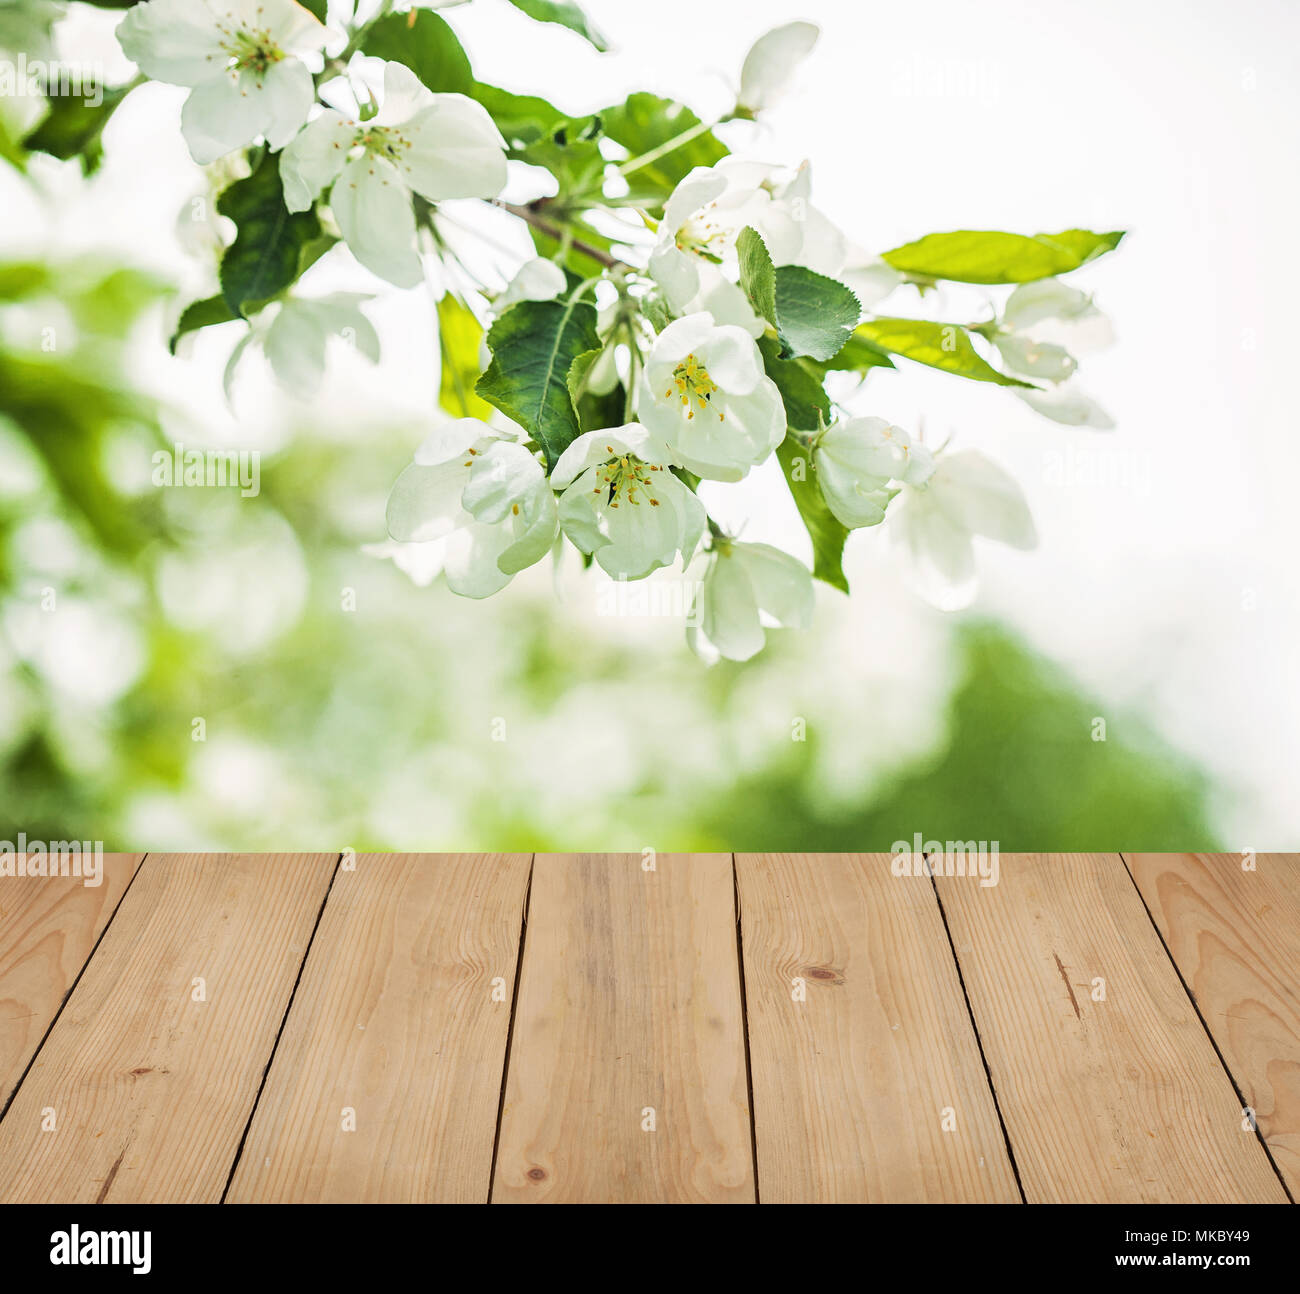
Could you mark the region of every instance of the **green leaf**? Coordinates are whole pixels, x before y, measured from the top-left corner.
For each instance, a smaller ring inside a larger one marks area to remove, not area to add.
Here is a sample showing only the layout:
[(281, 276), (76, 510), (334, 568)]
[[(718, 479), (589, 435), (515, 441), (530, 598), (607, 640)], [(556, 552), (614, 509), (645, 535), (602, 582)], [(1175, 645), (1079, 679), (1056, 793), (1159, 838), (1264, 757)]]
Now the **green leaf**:
[(771, 337), (762, 337), (758, 343), (764, 362), (765, 371), (778, 387), (785, 409), (788, 428), (804, 431), (815, 431), (830, 418), (830, 402), (821, 380), (798, 360), (784, 360), (779, 357), (779, 343)]
[(469, 93), (475, 85), (470, 63), (454, 31), (440, 15), (424, 9), (386, 16), (376, 22), (365, 35), (362, 48), (367, 55), (401, 63), (410, 68), (425, 86), (434, 92)]
[(101, 103), (97, 106), (88, 105), (83, 98), (67, 96), (49, 98), (47, 113), (22, 142), (26, 150), (43, 152), (62, 160), (79, 159), (83, 173), (89, 175), (96, 170), (102, 159), (102, 133), (108, 121), (129, 92), (129, 87), (104, 90)]
[(313, 212), (290, 213), (284, 205), (277, 155), (267, 154), (251, 175), (230, 185), (218, 198), (217, 211), (236, 222), (238, 232), (234, 242), (225, 250), (220, 269), (221, 292), (230, 309), (243, 318), (291, 285), (300, 274), (305, 262), (320, 254), (322, 239), (319, 221)]
[(805, 356), (822, 361), (832, 360), (845, 345), (861, 315), (861, 306), (855, 294), (844, 284), (800, 266), (782, 266), (775, 269), (775, 309), (777, 330), (783, 344), (782, 357)]
[(467, 93), (486, 109), (501, 132), (512, 154), (548, 136), (567, 118), (567, 114), (539, 96), (521, 95), (481, 82), (475, 82)]
[(525, 428), (542, 447), (551, 468), (564, 450), (581, 431), (566, 382), (571, 368), (580, 355), (599, 346), (595, 306), (571, 296), (566, 301), (520, 302), (508, 309), (490, 328), (487, 339), (493, 360), (476, 385), (477, 393)]
[(775, 290), (775, 271), (771, 258), (761, 237), (753, 228), (745, 227), (738, 236), (736, 245), (739, 265), (739, 283), (755, 312), (762, 318), (775, 325), (777, 320)]
[(239, 317), (232, 309), (224, 297), (219, 295), (194, 302), (185, 308), (169, 341), (169, 350), (174, 355), (182, 337), (203, 328), (233, 321)]
[(776, 452), (792, 496), (813, 544), (815, 577), (847, 594), (850, 588), (842, 568), (843, 548), (850, 532), (830, 512), (815, 477), (811, 451), (788, 435), (778, 447)]
[(857, 296), (844, 284), (800, 266), (775, 267), (760, 235), (748, 226), (739, 235), (737, 243), (741, 287), (756, 312), (774, 326), (782, 345), (780, 357), (786, 359), (799, 356), (825, 362), (831, 360), (843, 349), (862, 313)]
[(325, 23), (328, 4), (328, 0), (299, 0), (300, 3), (315, 17), (321, 22)]
[(959, 376), (1000, 385), (1033, 388), (1033, 384), (1011, 378), (995, 369), (978, 354), (966, 329), (959, 325), (912, 319), (883, 317), (864, 322), (856, 331), (856, 335), (889, 352)]
[(441, 408), (455, 417), (472, 417), (486, 420), (491, 414), (491, 407), (475, 393), (475, 383), (480, 374), (480, 348), (484, 333), (476, 317), (459, 299), (447, 292), (438, 302), (437, 310), (441, 364), (439, 398)]
[(921, 277), (987, 284), (1023, 283), (1066, 273), (1117, 247), (1125, 232), (1096, 233), (1073, 228), (1058, 234), (1029, 236), (993, 231), (960, 231), (930, 235), (883, 254), (883, 259), (898, 271)]
[[(604, 110), (599, 114), (605, 134), (626, 149), (633, 159), (650, 153), (684, 134), (702, 126), (700, 118), (688, 108), (672, 100), (644, 92), (631, 94), (623, 103)], [(709, 131), (702, 130), (668, 151), (628, 173), (629, 182), (634, 189), (657, 191), (662, 202), (693, 167), (711, 167), (728, 154), (728, 149)]]
[(600, 150), (601, 123), (599, 117), (589, 116), (575, 119), (565, 118), (538, 140), (514, 152), (516, 159), (548, 169), (556, 179), (561, 196), (586, 192), (599, 188), (606, 162)]
[(864, 372), (873, 367), (895, 368), (895, 366), (885, 351), (867, 338), (860, 325), (850, 337), (842, 350), (831, 360), (820, 366), (826, 371), (857, 371)]
[(590, 22), (580, 7), (571, 0), (509, 0), (515, 7), (536, 21), (559, 24), (580, 35), (602, 53), (609, 49), (606, 40)]

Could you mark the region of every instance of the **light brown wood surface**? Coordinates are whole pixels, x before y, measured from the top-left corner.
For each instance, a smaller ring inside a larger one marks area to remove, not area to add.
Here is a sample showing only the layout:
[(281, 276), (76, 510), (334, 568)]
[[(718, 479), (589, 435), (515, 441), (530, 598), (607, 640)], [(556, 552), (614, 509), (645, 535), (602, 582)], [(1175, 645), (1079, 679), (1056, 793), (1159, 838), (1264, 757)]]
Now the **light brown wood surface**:
[(893, 875), (891, 855), (739, 855), (736, 860), (739, 884), (760, 1198), (772, 1203), (1020, 1202), (1020, 1196), (930, 878)]
[[(1031, 1202), (1286, 1202), (1285, 1194), (1255, 1135), (1244, 1122), (1231, 1082), (1182, 987), (1119, 855), (1003, 855), (998, 884), (987, 888), (969, 877), (943, 876), (937, 884), (1027, 1199)], [(1097, 979), (1104, 980), (1105, 1001), (1094, 1000)]]
[(645, 871), (640, 855), (546, 855), (536, 858), (493, 1192), (495, 1202), (752, 1202), (755, 1196), (731, 858), (727, 855), (657, 856), (654, 871)]
[(1048, 1201), (1284, 1202), (1300, 1161), (1300, 856), (1260, 855), (1252, 874), (1232, 855), (1003, 855), (996, 886), (953, 875), (895, 877), (883, 855), (664, 855), (645, 871), (641, 855), (364, 855), (352, 871), (334, 855), (150, 855), (112, 861), (100, 888), (0, 877), (0, 1071), (16, 1089), (0, 1116), (0, 1203), (259, 1200), (690, 1201), (1013, 1200)]
[(0, 879), (0, 1111), (4, 1108), (134, 876), (143, 854), (104, 854), (98, 884), (88, 885), (75, 875), (39, 876), (18, 875), (18, 858), (10, 858), (15, 874)]
[[(336, 878), (229, 1193), (229, 1202), (487, 1202), (503, 1072), (530, 863), (529, 855), (362, 855)], [(353, 1129), (345, 1130), (345, 1109), (354, 1112)]]
[[(0, 1125), (0, 1202), (215, 1202), (220, 1199), (309, 940), (337, 862), (337, 855), (150, 855), (145, 862)], [(195, 979), (202, 979), (206, 1001), (195, 1001)]]
[(1183, 855), (1133, 854), (1125, 856), (1140, 891), (1248, 1106), (1255, 1111), (1258, 1128), (1294, 1198), (1300, 1193), (1300, 859), (1293, 855)]

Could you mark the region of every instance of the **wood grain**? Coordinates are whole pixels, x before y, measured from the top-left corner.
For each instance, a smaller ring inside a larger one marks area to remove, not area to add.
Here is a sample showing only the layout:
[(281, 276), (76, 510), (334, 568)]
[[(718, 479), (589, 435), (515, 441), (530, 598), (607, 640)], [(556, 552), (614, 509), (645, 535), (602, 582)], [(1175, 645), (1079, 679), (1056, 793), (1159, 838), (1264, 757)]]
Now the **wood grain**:
[[(1147, 915), (1139, 895), (1119, 855), (1002, 855), (999, 884), (986, 888), (970, 877), (944, 876), (937, 883), (1026, 1196), (1030, 1202), (1286, 1202), (1285, 1194), (1254, 1133), (1244, 1123), (1235, 1093)], [(1097, 979), (1104, 980), (1105, 1001), (1095, 999)]]
[[(151, 855), (147, 859), (0, 1125), (0, 1202), (216, 1202), (222, 1193), (338, 857), (334, 855), (199, 855)], [(56, 1130), (41, 1130), (52, 1109)], [(195, 1001), (197, 978), (207, 1000)]]
[(15, 867), (14, 874), (0, 877), (0, 1111), (4, 1108), (136, 872), (143, 854), (104, 854), (98, 884), (84, 884), (91, 877), (18, 875), (17, 858), (8, 859)]
[(765, 1203), (1021, 1202), (1015, 1178), (931, 881), (925, 876), (894, 876), (889, 855), (739, 855), (736, 860), (740, 896), (760, 1194)]
[[(372, 855), (356, 858), (355, 871), (339, 870), (228, 1196), (229, 1202), (481, 1202), (487, 1201), (530, 860), (529, 855)], [(354, 1111), (355, 1130), (344, 1130), (343, 1110)]]
[(645, 871), (640, 856), (549, 855), (536, 858), (493, 1196), (499, 1202), (752, 1202), (755, 1197), (731, 859), (727, 855), (658, 856), (655, 871)]
[(1242, 855), (1136, 854), (1125, 856), (1138, 887), (1247, 1104), (1255, 1110), (1258, 1128), (1293, 1196), (1300, 1195), (1300, 856), (1261, 853), (1246, 867)]

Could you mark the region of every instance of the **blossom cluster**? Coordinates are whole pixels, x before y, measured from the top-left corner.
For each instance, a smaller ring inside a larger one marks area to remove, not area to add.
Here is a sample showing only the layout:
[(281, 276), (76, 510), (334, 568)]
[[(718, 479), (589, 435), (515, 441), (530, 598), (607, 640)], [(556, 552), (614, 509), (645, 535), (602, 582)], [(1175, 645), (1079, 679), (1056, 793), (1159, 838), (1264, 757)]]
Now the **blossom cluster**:
[[(475, 81), (446, 20), (423, 9), (395, 15), (390, 4), (337, 30), (324, 23), (324, 7), (287, 0), (141, 0), (119, 27), (120, 45), (146, 77), (188, 88), (181, 125), (194, 161), (232, 180), (218, 201), (243, 232), (271, 208), (275, 258), (293, 267), (269, 292), (241, 287), (239, 241), (224, 249), (219, 295), (182, 315), (177, 336), (215, 322), (244, 322), (229, 373), (255, 342), (293, 391), (308, 394), (324, 372), (326, 339), (346, 331), (377, 361), (379, 344), (357, 294), (301, 295), (299, 277), (323, 251), (340, 244), (376, 278), (400, 290), (419, 285), (441, 250), (437, 205), (451, 199), (493, 200), (528, 223), (538, 252), (501, 292), (481, 286), (438, 303), (444, 331), (453, 313), (479, 331), (483, 359), (468, 376), (474, 398), (448, 404), (393, 487), (386, 515), (394, 544), (432, 546), (450, 591), (483, 599), (567, 542), (614, 580), (638, 580), (675, 565), (701, 573), (689, 640), (707, 658), (748, 659), (763, 647), (767, 627), (811, 624), (815, 577), (847, 590), (840, 559), (851, 531), (886, 524), (913, 560), (924, 591), (943, 606), (959, 606), (974, 593), (977, 536), (1026, 550), (1037, 542), (1026, 501), (1014, 479), (978, 450), (936, 448), (908, 429), (851, 411), (829, 394), (907, 360), (1010, 390), (1042, 415), (1065, 424), (1108, 428), (1110, 419), (1077, 385), (1077, 355), (1110, 339), (1091, 297), (1061, 277), (1115, 247), (1122, 235), (1075, 230), (1037, 236), (971, 231), (932, 235), (877, 257), (865, 253), (813, 203), (811, 166), (779, 167), (733, 155), (714, 128), (739, 131), (780, 99), (819, 34), (809, 23), (791, 23), (760, 38), (744, 62), (733, 110), (713, 126), (653, 95), (582, 119)], [(699, 486), (734, 484), (776, 458), (809, 533), (814, 566), (767, 544), (742, 542), (709, 516)], [(942, 281), (1012, 287), (988, 319), (957, 326), (881, 309), (888, 297), (906, 310)], [(550, 169), (560, 193), (517, 205), (500, 201), (515, 162)], [(395, 19), (444, 50), (437, 77), (378, 34)], [(444, 343), (442, 365), (464, 365)]]

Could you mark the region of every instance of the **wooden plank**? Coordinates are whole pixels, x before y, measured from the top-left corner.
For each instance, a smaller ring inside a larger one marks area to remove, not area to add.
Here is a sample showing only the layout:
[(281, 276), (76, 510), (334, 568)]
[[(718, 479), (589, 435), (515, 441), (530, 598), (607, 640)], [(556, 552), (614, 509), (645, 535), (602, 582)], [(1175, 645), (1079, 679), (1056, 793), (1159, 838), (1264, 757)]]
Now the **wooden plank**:
[(1235, 1093), (1118, 854), (1002, 855), (998, 884), (987, 887), (968, 876), (942, 875), (938, 887), (1026, 1197), (1031, 1202), (1285, 1202), (1286, 1197), (1255, 1135), (1244, 1123)]
[(1247, 859), (1241, 855), (1135, 854), (1125, 856), (1137, 885), (1248, 1106), (1255, 1111), (1259, 1131), (1293, 1196), (1300, 1195), (1300, 855), (1263, 854)]
[(9, 857), (14, 873), (0, 875), (0, 1111), (4, 1108), (136, 872), (143, 854), (104, 854), (100, 863), (98, 884), (93, 871), (82, 875), (26, 875), (26, 856)]
[(230, 1190), (229, 1202), (487, 1202), (530, 860), (530, 855), (365, 855), (337, 875)]
[(338, 855), (197, 855), (153, 855), (147, 858), (0, 1126), (0, 1202), (216, 1202), (224, 1189)]
[(741, 855), (737, 857), (760, 1193), (764, 1203), (1020, 1202), (1020, 1195), (930, 878), (893, 875), (890, 855)]
[(752, 1202), (755, 1197), (732, 871), (729, 855), (659, 856), (647, 872), (639, 855), (551, 855), (536, 858), (493, 1194), (494, 1202)]

